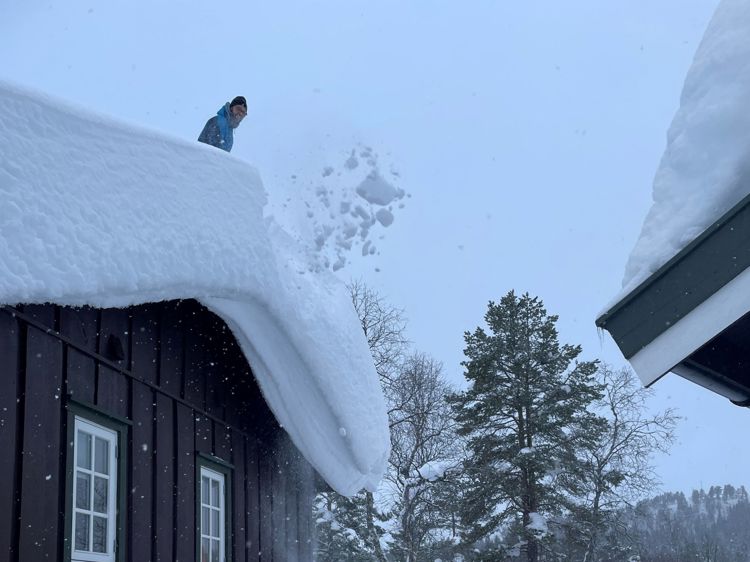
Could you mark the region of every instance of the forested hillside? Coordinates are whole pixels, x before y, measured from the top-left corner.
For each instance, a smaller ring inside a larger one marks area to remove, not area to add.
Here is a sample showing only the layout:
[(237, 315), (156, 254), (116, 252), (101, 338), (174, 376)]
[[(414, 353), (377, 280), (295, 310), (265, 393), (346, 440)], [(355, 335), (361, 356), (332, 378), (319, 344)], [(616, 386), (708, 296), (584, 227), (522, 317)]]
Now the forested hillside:
[(707, 491), (696, 489), (689, 498), (681, 493), (667, 493), (641, 502), (631, 514), (630, 527), (637, 542), (640, 546), (641, 562), (682, 562), (692, 560), (703, 562), (745, 562), (750, 560), (750, 504), (745, 487), (725, 486), (711, 486)]

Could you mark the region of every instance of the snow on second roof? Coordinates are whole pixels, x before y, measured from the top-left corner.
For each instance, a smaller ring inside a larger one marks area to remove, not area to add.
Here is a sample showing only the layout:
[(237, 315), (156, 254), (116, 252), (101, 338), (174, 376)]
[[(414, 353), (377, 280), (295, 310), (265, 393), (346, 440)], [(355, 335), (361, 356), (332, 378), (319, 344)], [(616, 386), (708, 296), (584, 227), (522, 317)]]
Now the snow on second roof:
[(667, 147), (656, 174), (653, 189), (653, 204), (644, 222), (641, 233), (627, 264), (620, 298), (628, 293), (688, 244), (723, 214), (750, 192), (749, 174), (750, 170), (750, 3), (745, 0), (722, 0), (706, 31), (687, 76), (681, 98), (681, 103), (668, 132)]
[(384, 401), (367, 344), (346, 289), (329, 272), (311, 274), (288, 236), (264, 212), (266, 196), (257, 172), (242, 161), (206, 145), (178, 140), (73, 109), (40, 95), (0, 82), (0, 282), (0, 303), (50, 303), (118, 307), (172, 299), (196, 298), (224, 319), (231, 328), (251, 366), (269, 406), (301, 452), (335, 490), (348, 495), (366, 487), (374, 490), (385, 469), (389, 452), (389, 436)]

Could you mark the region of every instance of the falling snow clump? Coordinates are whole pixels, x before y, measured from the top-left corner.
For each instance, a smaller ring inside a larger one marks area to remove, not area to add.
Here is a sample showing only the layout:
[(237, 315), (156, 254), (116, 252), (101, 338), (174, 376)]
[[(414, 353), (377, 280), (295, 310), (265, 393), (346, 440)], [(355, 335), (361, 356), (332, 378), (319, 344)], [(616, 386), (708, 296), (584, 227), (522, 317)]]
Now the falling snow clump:
[[(338, 270), (346, 266), (351, 256), (359, 254), (363, 257), (377, 256), (378, 252), (374, 238), (383, 239), (381, 228), (389, 228), (396, 220), (394, 208), (400, 209), (404, 208), (403, 198), (408, 197), (407, 192), (393, 184), (400, 178), (391, 165), (382, 166), (379, 156), (371, 147), (358, 146), (343, 153), (348, 154), (339, 170), (329, 165), (323, 167), (322, 175), (317, 173), (310, 181), (306, 182), (302, 173), (298, 175), (297, 185), (309, 183), (301, 197), (286, 199), (281, 205), (286, 216), (294, 213), (292, 208), (296, 205), (297, 224), (285, 226), (288, 230), (296, 233), (295, 242), (307, 248), (306, 265), (300, 271)], [(381, 169), (392, 170), (383, 173)]]

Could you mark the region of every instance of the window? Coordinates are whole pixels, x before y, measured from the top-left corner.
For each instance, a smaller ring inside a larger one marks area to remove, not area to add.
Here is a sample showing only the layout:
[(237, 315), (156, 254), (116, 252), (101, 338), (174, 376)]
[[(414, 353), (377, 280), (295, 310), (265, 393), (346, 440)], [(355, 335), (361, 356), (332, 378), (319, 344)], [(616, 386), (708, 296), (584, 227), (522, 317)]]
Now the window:
[(227, 517), (225, 485), (226, 481), (225, 474), (204, 466), (200, 466), (200, 492), (199, 496), (200, 504), (200, 562), (226, 562), (226, 539)]
[(232, 542), (232, 494), (231, 490), (233, 466), (222, 459), (200, 452), (196, 452), (196, 559), (200, 562), (232, 562), (231, 546)]
[(117, 432), (79, 417), (75, 416), (73, 452), (72, 518), (71, 555), (72, 561), (97, 562), (115, 562), (117, 515), (116, 507), (117, 489), (117, 448), (118, 436)]

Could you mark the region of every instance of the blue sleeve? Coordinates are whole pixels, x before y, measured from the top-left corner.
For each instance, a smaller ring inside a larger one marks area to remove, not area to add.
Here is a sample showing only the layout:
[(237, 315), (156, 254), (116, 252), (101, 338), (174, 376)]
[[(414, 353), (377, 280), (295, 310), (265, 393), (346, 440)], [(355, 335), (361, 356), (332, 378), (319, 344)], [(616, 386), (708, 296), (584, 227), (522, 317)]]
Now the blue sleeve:
[(211, 145), (218, 148), (222, 148), (222, 141), (220, 132), (216, 117), (212, 117), (207, 122), (198, 138), (198, 141)]

